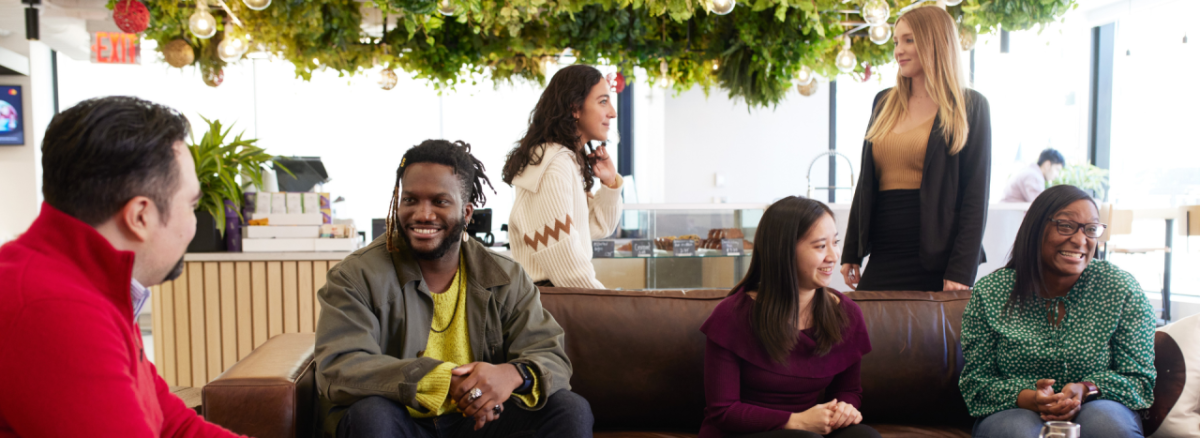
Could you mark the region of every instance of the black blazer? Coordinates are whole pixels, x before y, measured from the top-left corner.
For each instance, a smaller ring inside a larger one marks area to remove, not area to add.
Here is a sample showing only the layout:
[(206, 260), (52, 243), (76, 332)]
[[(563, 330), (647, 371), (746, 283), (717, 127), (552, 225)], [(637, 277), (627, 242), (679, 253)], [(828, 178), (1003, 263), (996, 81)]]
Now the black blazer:
[[(951, 156), (940, 125), (940, 117), (935, 119), (928, 143), (919, 193), (921, 222), (919, 254), (924, 268), (931, 271), (946, 270), (943, 278), (973, 287), (979, 265), (986, 261), (982, 241), (988, 207), (991, 147), (990, 112), (988, 101), (982, 94), (968, 88), (965, 93), (969, 133), (965, 146), (957, 155)], [(842, 264), (859, 264), (871, 251), (869, 231), (875, 199), (879, 191), (871, 143), (864, 141), (860, 178), (853, 198), (842, 260)], [(872, 110), (872, 124), (877, 106), (890, 89), (877, 93)]]

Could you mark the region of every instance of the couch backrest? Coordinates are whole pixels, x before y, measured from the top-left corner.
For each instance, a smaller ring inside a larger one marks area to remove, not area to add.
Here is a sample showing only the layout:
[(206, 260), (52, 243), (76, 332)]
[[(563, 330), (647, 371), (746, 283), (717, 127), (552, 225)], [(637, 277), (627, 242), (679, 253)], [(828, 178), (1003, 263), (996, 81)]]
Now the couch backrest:
[[(591, 404), (598, 429), (647, 429), (697, 431), (704, 407), (703, 368), (705, 337), (698, 329), (728, 290), (692, 290), (618, 291), (563, 288), (542, 288), (542, 302), (566, 331), (566, 348), (575, 370), (571, 382), (574, 391), (585, 397)], [(863, 310), (874, 349), (863, 360), (863, 413), (869, 423), (970, 425), (970, 420), (956, 383), (963, 364), (959, 339), (962, 313), (969, 298), (969, 292), (853, 292), (849, 295)]]

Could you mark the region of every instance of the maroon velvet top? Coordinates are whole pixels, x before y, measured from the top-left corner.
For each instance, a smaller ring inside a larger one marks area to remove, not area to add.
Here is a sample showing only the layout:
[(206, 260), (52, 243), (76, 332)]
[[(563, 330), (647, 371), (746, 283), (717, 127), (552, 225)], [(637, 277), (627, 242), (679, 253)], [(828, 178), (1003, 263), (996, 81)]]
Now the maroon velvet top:
[[(833, 291), (841, 300), (840, 305), (847, 315), (849, 323), (843, 332), (843, 340), (823, 356), (814, 356), (813, 328), (803, 330), (786, 366), (773, 361), (754, 335), (750, 323), (753, 300), (741, 289), (722, 301), (700, 329), (708, 337), (705, 355), (705, 391), (707, 404), (699, 438), (713, 438), (777, 430), (784, 426), (792, 413), (802, 412), (817, 404), (834, 399), (861, 407), (860, 365), (862, 356), (872, 349), (861, 312), (857, 305), (843, 294)], [(826, 396), (819, 400), (822, 390)]]

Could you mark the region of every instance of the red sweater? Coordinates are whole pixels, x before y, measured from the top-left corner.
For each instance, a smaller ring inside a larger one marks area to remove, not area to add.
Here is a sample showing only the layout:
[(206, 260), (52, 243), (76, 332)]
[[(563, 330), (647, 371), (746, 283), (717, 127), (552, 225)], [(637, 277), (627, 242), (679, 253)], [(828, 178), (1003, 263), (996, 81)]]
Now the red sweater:
[(145, 354), (138, 326), (134, 323), (130, 291), (134, 252), (119, 251), (91, 227), (43, 203), (40, 216), (25, 234), (0, 248), (0, 389), (0, 437), (235, 437), (233, 433), (204, 421), (171, 393)]

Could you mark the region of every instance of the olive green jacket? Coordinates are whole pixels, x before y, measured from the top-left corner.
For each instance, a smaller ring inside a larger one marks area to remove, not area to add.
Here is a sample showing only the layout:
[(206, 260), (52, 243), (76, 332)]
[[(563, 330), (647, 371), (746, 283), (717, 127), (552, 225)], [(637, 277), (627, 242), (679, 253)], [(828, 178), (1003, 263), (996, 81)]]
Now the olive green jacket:
[[(431, 327), (433, 301), (416, 260), (402, 239), (395, 238), (398, 251), (389, 254), (382, 236), (366, 247), (352, 254), (328, 272), (326, 285), (318, 293), (321, 313), (316, 332), (316, 378), (326, 430), (333, 434), (344, 410), (357, 401), (372, 396), (381, 396), (413, 408), (425, 411), (416, 400), (418, 382), (442, 361), (423, 356)], [(470, 345), (474, 360), (494, 364), (524, 362), (534, 370), (543, 394), (530, 410), (542, 409), (550, 395), (569, 386), (572, 366), (565, 352), (563, 331), (552, 315), (541, 306), (539, 290), (520, 266), (511, 258), (492, 252), (472, 239), (460, 245), (467, 272), (467, 310)]]

